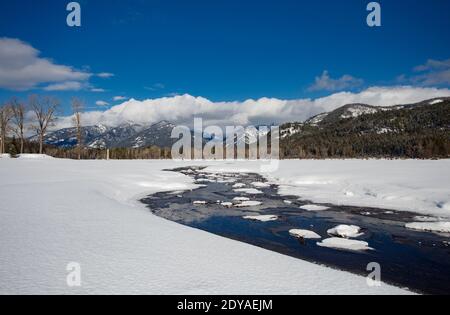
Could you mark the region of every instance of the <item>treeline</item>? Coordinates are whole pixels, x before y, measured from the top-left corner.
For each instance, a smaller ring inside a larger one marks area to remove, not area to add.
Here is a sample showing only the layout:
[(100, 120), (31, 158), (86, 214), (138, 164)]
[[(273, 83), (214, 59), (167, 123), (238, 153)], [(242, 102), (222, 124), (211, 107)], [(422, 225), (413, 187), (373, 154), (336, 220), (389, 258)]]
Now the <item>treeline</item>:
[[(44, 144), (43, 146), (42, 153), (56, 158), (71, 159), (94, 160), (108, 159), (108, 152), (109, 150), (109, 159), (119, 160), (132, 159), (171, 159), (171, 148), (161, 148), (154, 146), (146, 148), (114, 148), (107, 150), (106, 149), (84, 148), (80, 150), (77, 148), (61, 148)], [(15, 137), (6, 139), (6, 148), (5, 153), (9, 153), (13, 158), (20, 154), (20, 145), (18, 140)], [(24, 152), (34, 154), (41, 154), (39, 142), (24, 140)]]
[[(37, 139), (39, 153), (43, 154), (44, 144), (44, 137), (50, 127), (54, 124), (56, 117), (56, 113), (60, 102), (55, 97), (45, 96), (33, 95), (25, 102), (14, 97), (4, 104), (0, 105), (0, 154), (13, 151), (19, 153), (33, 153), (29, 143), (27, 148), (25, 144), (26, 140), (26, 135), (29, 133), (33, 134)], [(13, 141), (7, 142), (12, 136)]]

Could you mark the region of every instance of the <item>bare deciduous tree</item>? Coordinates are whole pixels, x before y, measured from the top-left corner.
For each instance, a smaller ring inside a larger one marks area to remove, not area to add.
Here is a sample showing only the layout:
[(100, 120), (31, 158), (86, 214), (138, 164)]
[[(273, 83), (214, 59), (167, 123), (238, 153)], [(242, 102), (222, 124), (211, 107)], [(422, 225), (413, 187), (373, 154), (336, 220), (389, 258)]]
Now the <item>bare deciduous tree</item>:
[(83, 146), (82, 141), (82, 130), (81, 115), (83, 111), (84, 107), (84, 105), (82, 101), (76, 98), (72, 99), (73, 121), (74, 125), (76, 129), (77, 141), (77, 149), (78, 159), (81, 160), (82, 146)]
[(14, 126), (13, 125), (13, 130), (16, 135), (20, 140), (20, 154), (24, 154), (25, 122), (25, 116), (26, 108), (24, 104), (17, 99), (13, 98), (10, 103), (11, 108), (13, 113), (13, 118), (12, 118)]
[(11, 107), (9, 104), (7, 104), (0, 107), (0, 142), (1, 140), (0, 147), (0, 154), (4, 154), (6, 150), (6, 138), (7, 134), (10, 130), (9, 128), (9, 124), (12, 118), (13, 114)]
[(53, 125), (56, 118), (55, 114), (57, 109), (59, 105), (59, 101), (52, 97), (40, 97), (36, 95), (30, 96), (30, 105), (35, 115), (36, 121), (33, 127), (37, 135), (39, 142), (39, 153), (42, 154), (43, 150), (44, 137), (49, 127)]

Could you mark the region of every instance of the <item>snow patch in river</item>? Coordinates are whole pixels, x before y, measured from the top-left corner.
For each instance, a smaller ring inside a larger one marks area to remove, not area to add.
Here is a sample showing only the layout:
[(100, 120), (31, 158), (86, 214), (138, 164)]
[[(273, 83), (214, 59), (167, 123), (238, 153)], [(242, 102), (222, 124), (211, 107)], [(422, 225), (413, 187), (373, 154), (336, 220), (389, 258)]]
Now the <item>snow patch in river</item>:
[(278, 220), (278, 216), (274, 215), (258, 215), (254, 216), (245, 216), (242, 218), (249, 220), (264, 222), (267, 222), (274, 221)]
[(362, 234), (365, 234), (360, 232), (361, 228), (357, 226), (353, 225), (340, 225), (328, 230), (327, 233), (330, 235), (339, 237), (344, 238), (354, 238), (364, 235)]
[(263, 192), (259, 190), (251, 188), (242, 188), (240, 189), (235, 189), (234, 191), (238, 193), (243, 193), (251, 195), (254, 195), (263, 194)]
[(368, 246), (370, 245), (366, 242), (357, 240), (351, 240), (343, 238), (339, 238), (335, 237), (334, 238), (330, 238), (326, 239), (319, 243), (317, 243), (318, 246), (323, 247), (341, 250), (360, 251), (372, 250), (374, 249)]
[(305, 206), (301, 206), (300, 209), (308, 211), (324, 211), (329, 209), (329, 207), (317, 205), (303, 205)]
[(245, 201), (239, 204), (234, 205), (239, 208), (246, 207), (250, 207), (262, 205), (262, 202), (256, 201)]
[(321, 239), (321, 236), (314, 232), (309, 230), (297, 229), (293, 229), (289, 231), (289, 234), (294, 237), (302, 239)]
[(251, 183), (251, 185), (257, 188), (267, 188), (271, 186), (269, 183), (258, 182), (255, 182)]

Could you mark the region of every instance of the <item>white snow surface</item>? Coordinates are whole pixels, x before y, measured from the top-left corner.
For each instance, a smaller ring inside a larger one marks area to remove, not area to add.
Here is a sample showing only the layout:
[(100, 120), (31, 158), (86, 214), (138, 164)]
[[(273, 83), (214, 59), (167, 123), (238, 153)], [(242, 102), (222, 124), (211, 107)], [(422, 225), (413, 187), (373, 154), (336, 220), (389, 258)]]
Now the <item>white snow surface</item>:
[[(387, 285), (379, 287), (368, 287), (363, 277), (317, 265), (187, 227), (156, 217), (138, 199), (149, 194), (162, 191), (183, 191), (195, 188), (193, 180), (181, 174), (161, 170), (192, 165), (190, 162), (180, 163), (169, 161), (77, 161), (53, 159), (1, 159), (0, 167), (0, 294), (331, 294), (405, 294), (410, 292)], [(81, 267), (82, 287), (68, 287), (66, 283), (67, 272), (65, 267), (72, 262), (78, 262)]]
[(432, 105), (436, 104), (441, 103), (444, 101), (440, 99), (437, 99), (432, 101), (428, 104)]
[(360, 232), (361, 228), (357, 226), (353, 225), (340, 225), (328, 230), (327, 232), (329, 235), (341, 237), (346, 238), (356, 238), (365, 234)]
[(343, 238), (339, 238), (333, 237), (334, 238), (330, 238), (326, 239), (319, 243), (317, 243), (318, 246), (336, 249), (340, 250), (361, 251), (372, 250), (374, 249), (368, 246), (370, 245), (366, 242), (357, 240), (352, 240)]
[(433, 232), (435, 232), (450, 233), (450, 222), (413, 222), (415, 223), (410, 223), (406, 224), (406, 228), (422, 231)]
[(274, 221), (278, 220), (278, 216), (274, 215), (256, 215), (252, 216), (245, 216), (243, 217), (244, 219), (257, 221), (266, 222)]
[(22, 159), (53, 159), (53, 157), (43, 154), (19, 154), (17, 157), (17, 158)]
[[(450, 218), (450, 159), (433, 161), (429, 160), (282, 160), (278, 169), (273, 172), (263, 174), (271, 183), (280, 185), (279, 193), (283, 195), (294, 195), (316, 203), (382, 208), (401, 211), (410, 211), (420, 214)], [(250, 162), (228, 163), (212, 166), (207, 169), (211, 172), (259, 172), (264, 162), (258, 163)]]
[(300, 207), (300, 209), (308, 211), (324, 211), (329, 209), (329, 207), (317, 205), (304, 205)]
[(270, 184), (269, 183), (257, 182), (253, 182), (251, 185), (257, 188), (265, 188), (270, 187)]
[(234, 190), (235, 192), (247, 194), (252, 195), (258, 195), (263, 194), (263, 192), (259, 190), (251, 188), (242, 188), (240, 189), (236, 189)]

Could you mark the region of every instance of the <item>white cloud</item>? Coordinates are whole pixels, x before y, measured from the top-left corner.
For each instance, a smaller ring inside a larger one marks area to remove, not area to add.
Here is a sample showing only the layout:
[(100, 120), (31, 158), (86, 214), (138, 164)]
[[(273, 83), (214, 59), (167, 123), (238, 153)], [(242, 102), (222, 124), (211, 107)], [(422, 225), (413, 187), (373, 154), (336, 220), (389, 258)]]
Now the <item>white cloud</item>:
[(96, 101), (96, 105), (99, 106), (108, 106), (109, 104), (109, 103), (105, 101), (99, 100), (100, 101)]
[(72, 81), (65, 81), (67, 82), (57, 83), (51, 84), (45, 87), (44, 88), (45, 91), (78, 91), (86, 87), (86, 84), (82, 82)]
[(100, 93), (104, 92), (107, 90), (100, 88), (91, 88), (90, 90), (91, 92)]
[(103, 72), (101, 73), (96, 74), (98, 77), (103, 78), (110, 78), (116, 76), (113, 73)]
[(165, 85), (161, 83), (158, 83), (154, 84), (151, 86), (149, 86), (143, 87), (147, 90), (151, 91), (155, 91), (160, 90), (165, 88)]
[[(141, 101), (132, 99), (104, 111), (87, 112), (83, 115), (84, 125), (102, 124), (116, 126), (126, 122), (133, 122), (148, 125), (164, 120), (170, 121), (177, 124), (192, 125), (194, 117), (203, 118), (205, 125), (257, 125), (298, 121), (303, 121), (319, 113), (331, 111), (346, 104), (355, 103), (364, 103), (377, 106), (390, 106), (400, 104), (413, 103), (437, 97), (450, 96), (450, 89), (422, 88), (403, 86), (397, 87), (373, 87), (358, 93), (342, 92), (313, 100), (309, 99), (285, 100), (270, 98), (262, 98), (258, 100), (249, 100), (242, 102), (213, 102), (205, 98), (186, 95), (145, 100)], [(71, 117), (62, 117), (58, 123), (58, 128), (71, 126)], [(96, 105), (106, 106), (106, 101)]]
[(426, 86), (441, 86), (450, 85), (450, 59), (440, 61), (440, 60), (429, 59), (425, 64), (417, 66), (412, 70), (417, 73), (411, 76), (402, 75), (397, 79), (401, 82), (405, 82), (417, 85)]
[(123, 101), (127, 99), (126, 97), (122, 96), (116, 96), (112, 99), (115, 101)]
[(51, 84), (47, 87), (54, 88), (52, 85), (57, 83), (70, 82), (69, 86), (75, 82), (85, 82), (91, 77), (90, 73), (76, 70), (72, 67), (63, 65), (57, 65), (51, 60), (40, 57), (40, 52), (28, 44), (18, 39), (4, 38), (0, 38), (0, 88), (12, 90), (17, 90), (21, 91), (35, 88), (43, 84)]
[(356, 78), (350, 75), (345, 75), (340, 78), (336, 79), (331, 78), (328, 71), (324, 71), (320, 77), (316, 77), (315, 82), (313, 85), (309, 87), (308, 91), (339, 91), (360, 86), (365, 82), (361, 79)]
[(449, 69), (450, 67), (450, 59), (445, 60), (441, 61), (432, 59), (430, 59), (423, 65), (415, 66), (414, 71), (419, 72), (427, 71), (432, 70), (442, 70)]

